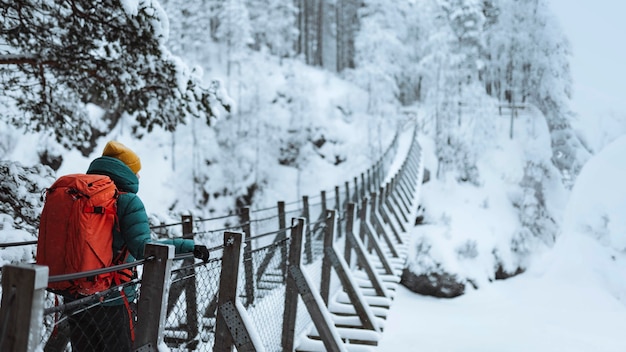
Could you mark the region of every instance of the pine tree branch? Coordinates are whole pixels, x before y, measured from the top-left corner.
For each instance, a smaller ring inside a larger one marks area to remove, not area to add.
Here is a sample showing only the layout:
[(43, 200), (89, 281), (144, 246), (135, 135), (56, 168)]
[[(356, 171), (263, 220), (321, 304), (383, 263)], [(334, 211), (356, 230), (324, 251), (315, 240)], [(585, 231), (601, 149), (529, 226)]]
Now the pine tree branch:
[(40, 59), (38, 55), (30, 54), (8, 54), (6, 55), (0, 55), (0, 64), (3, 65), (17, 64), (17, 65), (21, 64), (25, 64), (36, 65), (40, 63)]

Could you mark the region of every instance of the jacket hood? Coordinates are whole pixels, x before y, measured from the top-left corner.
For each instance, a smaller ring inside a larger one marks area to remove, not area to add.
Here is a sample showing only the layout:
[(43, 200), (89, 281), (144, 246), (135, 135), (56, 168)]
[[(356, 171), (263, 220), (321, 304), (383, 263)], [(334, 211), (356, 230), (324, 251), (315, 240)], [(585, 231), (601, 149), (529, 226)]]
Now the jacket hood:
[(137, 193), (139, 185), (139, 179), (126, 164), (118, 159), (106, 156), (96, 158), (92, 161), (88, 169), (87, 174), (96, 174), (109, 176), (116, 185), (119, 190), (124, 192)]

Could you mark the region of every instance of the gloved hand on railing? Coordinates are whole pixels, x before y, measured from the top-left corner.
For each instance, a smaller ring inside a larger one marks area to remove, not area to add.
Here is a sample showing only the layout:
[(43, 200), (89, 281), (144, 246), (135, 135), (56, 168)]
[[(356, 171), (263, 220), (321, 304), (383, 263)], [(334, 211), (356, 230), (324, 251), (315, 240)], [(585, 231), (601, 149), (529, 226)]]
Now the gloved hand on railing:
[(208, 248), (204, 245), (195, 245), (194, 247), (193, 254), (195, 258), (202, 259), (205, 263), (208, 262), (210, 254)]

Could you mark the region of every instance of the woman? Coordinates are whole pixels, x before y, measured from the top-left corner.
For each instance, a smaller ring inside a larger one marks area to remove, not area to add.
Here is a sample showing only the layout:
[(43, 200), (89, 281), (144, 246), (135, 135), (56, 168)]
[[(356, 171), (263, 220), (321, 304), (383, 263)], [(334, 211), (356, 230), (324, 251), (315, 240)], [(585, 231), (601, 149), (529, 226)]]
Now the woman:
[[(117, 141), (111, 141), (106, 144), (102, 155), (91, 162), (87, 173), (110, 176), (120, 193), (117, 202), (117, 214), (119, 226), (115, 226), (113, 233), (113, 249), (114, 257), (124, 258), (127, 263), (143, 258), (145, 244), (152, 242), (147, 214), (143, 203), (137, 194), (139, 183), (140, 159), (133, 151)], [(133, 330), (133, 316), (130, 307), (135, 300), (137, 292), (135, 286), (125, 286), (124, 295), (116, 291), (104, 299), (103, 303), (68, 316), (71, 343), (74, 351), (132, 351), (134, 335)], [(207, 261), (209, 256), (207, 246), (195, 245), (194, 240), (182, 239), (157, 241), (161, 243), (174, 245), (176, 254), (193, 252), (195, 257)]]

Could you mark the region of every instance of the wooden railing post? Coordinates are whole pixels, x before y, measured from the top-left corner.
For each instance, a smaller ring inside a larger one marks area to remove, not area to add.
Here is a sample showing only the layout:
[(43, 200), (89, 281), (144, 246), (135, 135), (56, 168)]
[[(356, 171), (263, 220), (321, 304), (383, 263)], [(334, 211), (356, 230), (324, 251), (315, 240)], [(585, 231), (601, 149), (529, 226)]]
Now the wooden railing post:
[(47, 266), (43, 266), (31, 264), (22, 264), (18, 265), (6, 265), (2, 267), (2, 297), (0, 309), (0, 351), (16, 351), (21, 352), (34, 351), (41, 342), (41, 338), (43, 317), (44, 295), (48, 282), (48, 276), (49, 270)]
[[(185, 327), (189, 341), (199, 334), (197, 315), (197, 303), (196, 282), (195, 269), (193, 268), (194, 258), (186, 258), (183, 261), (181, 270), (177, 271), (174, 275), (167, 299), (167, 316), (171, 313), (183, 292), (185, 292), (185, 305), (187, 322), (180, 325)], [(188, 239), (193, 239), (194, 235), (193, 230), (193, 217), (190, 215), (182, 215), (181, 219), (183, 238)], [(195, 340), (189, 343), (190, 348), (195, 346), (198, 342)], [(179, 341), (181, 340), (170, 336), (170, 339)]]
[(405, 168), (401, 169), (397, 187), (399, 191), (398, 194), (407, 210), (407, 213), (409, 213), (412, 205), (412, 201), (409, 196), (412, 192), (407, 184), (408, 180), (407, 181), (407, 176), (408, 172)]
[[(135, 331), (135, 349), (150, 350), (156, 350), (163, 339), (163, 331), (165, 323), (168, 297), (171, 280), (171, 268), (175, 250), (173, 245), (155, 244), (150, 243), (145, 245), (144, 255), (147, 259), (144, 265), (143, 270), (140, 297), (138, 303), (138, 319)], [(193, 315), (197, 314), (194, 310)]]
[(385, 193), (385, 203), (387, 207), (391, 212), (396, 220), (399, 227), (402, 232), (406, 232), (406, 230), (403, 224), (404, 224), (403, 220), (401, 219), (396, 210), (396, 208), (393, 203), (392, 191), (392, 187), (393, 179), (388, 183), (387, 182)]
[(372, 192), (371, 194), (370, 192), (370, 199), (371, 205), (369, 215), (370, 215), (368, 220), (372, 225), (376, 231), (377, 234), (380, 238), (380, 233), (384, 232), (385, 231), (383, 227), (378, 223), (375, 220), (375, 215), (377, 211), (378, 207), (377, 200), (378, 200), (378, 196), (376, 192)]
[(398, 183), (400, 178), (396, 177), (395, 177), (392, 182), (392, 191), (391, 196), (395, 201), (398, 206), (398, 211), (399, 209), (400, 213), (404, 219), (405, 223), (409, 221), (406, 213), (410, 211), (410, 208), (405, 204), (403, 196)]
[(359, 236), (362, 241), (367, 245), (367, 250), (370, 251), (371, 249), (371, 245), (366, 239), (366, 227), (365, 225), (368, 220), (367, 217), (368, 199), (364, 198), (361, 203), (361, 209), (359, 214), (358, 215), (360, 223), (359, 229), (360, 228)]
[(389, 274), (393, 274), (393, 270), (390, 265), (387, 259), (386, 255), (382, 250), (376, 237), (376, 230), (373, 229), (370, 222), (369, 211), (370, 211), (367, 197), (363, 201), (363, 206), (362, 213), (360, 216), (360, 239), (366, 246), (368, 253), (374, 252), (379, 258), (384, 270)]
[[(320, 295), (324, 301), (324, 302), (328, 307), (330, 291), (331, 272), (332, 264), (330, 258), (325, 254), (322, 260), (321, 282)], [(325, 212), (326, 218), (326, 225), (324, 234), (323, 245), (324, 249), (333, 247), (335, 233), (336, 210), (328, 210)]]
[(344, 251), (344, 257), (348, 265), (351, 266), (351, 253), (352, 253), (350, 244), (349, 239), (350, 234), (353, 234), (354, 223), (355, 217), (355, 204), (351, 202), (347, 205), (346, 216), (346, 241)]
[(193, 219), (192, 215), (182, 215), (181, 218), (183, 236), (181, 237), (188, 239), (193, 239)]
[(384, 181), (385, 177), (386, 169), (385, 164), (386, 166), (386, 162), (382, 161), (380, 166), (379, 169), (379, 185), (382, 185)]
[[(283, 317), (282, 340), (281, 344), (283, 351), (293, 351), (294, 347), (296, 320), (298, 301), (298, 289), (295, 281), (288, 276), (285, 295), (285, 308)], [(302, 244), (303, 233), (305, 220), (302, 218), (298, 218), (292, 220), (291, 237), (291, 241), (289, 249), (289, 255), (288, 266), (299, 266), (301, 262)]]
[(381, 186), (379, 192), (379, 211), (381, 215), (383, 220), (388, 226), (392, 231), (398, 243), (403, 244), (403, 240), (391, 219), (387, 211), (386, 206), (386, 201), (385, 188)]
[(377, 202), (377, 195), (374, 191), (371, 195), (371, 201), (372, 203), (370, 213), (369, 221), (372, 225), (377, 233), (376, 235), (379, 239), (382, 238), (388, 246), (389, 251), (393, 257), (400, 257), (395, 247), (396, 246), (391, 240), (388, 235), (386, 230), (383, 225), (383, 222), (380, 217), (379, 208)]
[[(263, 259), (259, 265), (256, 270), (256, 281), (259, 282), (263, 280), (263, 276), (266, 272), (273, 258), (276, 251), (276, 247), (274, 246), (268, 250)], [(286, 235), (285, 228), (285, 202), (280, 201), (282, 202), (278, 202), (278, 227), (280, 230), (274, 239), (274, 243), (277, 243), (285, 239)], [(281, 270), (283, 279), (281, 280), (284, 282), (287, 272), (285, 268), (283, 268), (287, 260), (286, 255), (287, 255), (284, 246), (280, 246), (281, 260)]]
[(381, 185), (383, 181), (382, 177), (383, 178), (382, 170), (384, 162), (381, 158), (378, 163), (377, 163), (375, 176), (376, 182), (376, 188), (381, 186), (379, 185)]
[(257, 333), (252, 333), (253, 326), (249, 324), (250, 321), (245, 310), (237, 300), (239, 269), (242, 258), (243, 234), (235, 232), (224, 232), (224, 241), (218, 300), (218, 312), (216, 320), (214, 352), (231, 352), (235, 346), (238, 351), (255, 351), (261, 347), (259, 342), (254, 339)]
[[(278, 221), (279, 221), (278, 225), (281, 230), (277, 237), (281, 240), (286, 238), (286, 225), (285, 204), (284, 200), (277, 203), (278, 213)], [(288, 254), (286, 246), (282, 245), (280, 246), (281, 256), (281, 263), (280, 267), (282, 276), (283, 283), (285, 282), (287, 273), (287, 261), (288, 259), (287, 254)]]
[(303, 212), (302, 216), (304, 217), (306, 221), (304, 231), (304, 235), (305, 239), (304, 242), (305, 250), (304, 248), (305, 254), (305, 259), (307, 264), (311, 264), (313, 260), (312, 245), (312, 238), (310, 228), (310, 224), (311, 218), (310, 220), (309, 198), (305, 195), (303, 198)]
[(359, 195), (358, 178), (356, 177), (354, 177), (354, 188), (355, 186), (354, 193), (354, 202), (357, 203), (358, 203), (359, 199)]
[[(337, 230), (337, 237), (340, 238), (342, 237), (342, 225), (341, 220), (342, 216), (341, 215), (344, 211), (341, 206), (340, 197), (340, 191), (338, 186), (335, 186), (335, 209), (338, 212), (339, 216)], [(344, 218), (345, 220), (345, 215)]]
[(378, 160), (374, 165), (371, 170), (372, 170), (371, 177), (371, 185), (372, 189), (377, 189), (379, 183), (378, 180), (378, 171), (380, 163), (380, 160)]
[(364, 173), (361, 173), (361, 184), (362, 186), (360, 191), (361, 193), (361, 199), (365, 197), (366, 197), (367, 193), (366, 188), (365, 178)]
[[(185, 290), (186, 316), (187, 320), (186, 329), (190, 341), (199, 334), (199, 328), (197, 312), (198, 310), (196, 286), (197, 288), (196, 275), (193, 275), (185, 280)], [(186, 239), (194, 239), (193, 226), (193, 219), (192, 215), (182, 215), (181, 219), (182, 221), (183, 235), (182, 237)], [(194, 259), (190, 258), (183, 261), (183, 266), (188, 267), (192, 267), (194, 263)], [(194, 342), (190, 342), (190, 346), (194, 346), (198, 343), (195, 339)], [(189, 271), (196, 271), (193, 268)]]
[(247, 240), (247, 244), (244, 249), (244, 270), (245, 276), (246, 306), (253, 304), (255, 300), (255, 292), (254, 271), (252, 259), (252, 247), (250, 218), (250, 207), (245, 206), (242, 210), (241, 217), (242, 229)]

